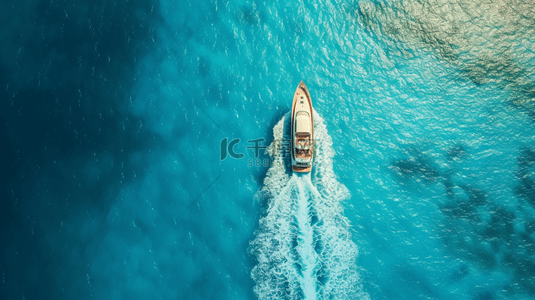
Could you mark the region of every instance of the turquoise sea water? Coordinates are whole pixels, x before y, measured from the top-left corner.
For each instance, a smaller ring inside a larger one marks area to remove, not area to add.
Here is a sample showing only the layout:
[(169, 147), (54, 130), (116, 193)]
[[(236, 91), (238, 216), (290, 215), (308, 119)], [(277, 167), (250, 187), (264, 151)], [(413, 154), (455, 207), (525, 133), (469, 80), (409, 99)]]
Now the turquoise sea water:
[[(163, 1), (155, 2), (8, 2), (2, 5), (4, 28), (0, 35), (6, 46), (0, 59), (2, 150), (2, 257), (0, 261), (0, 298), (13, 299), (529, 299), (535, 296), (535, 186), (533, 168), (535, 161), (535, 84), (535, 5), (526, 1), (310, 1), (280, 2), (240, 1)], [(307, 175), (291, 174), (285, 166), (284, 147), (279, 142), (286, 134), (292, 95), (301, 80), (306, 82), (313, 100), (318, 151), (313, 171)], [(233, 151), (244, 156), (238, 159), (227, 151), (234, 139)], [(254, 139), (260, 147), (256, 157)]]

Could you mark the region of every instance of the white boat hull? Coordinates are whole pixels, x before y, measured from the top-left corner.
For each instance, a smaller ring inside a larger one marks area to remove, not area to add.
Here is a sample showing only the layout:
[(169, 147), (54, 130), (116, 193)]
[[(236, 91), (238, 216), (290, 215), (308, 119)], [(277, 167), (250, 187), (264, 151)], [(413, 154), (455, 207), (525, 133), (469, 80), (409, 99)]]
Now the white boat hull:
[(308, 89), (303, 81), (301, 81), (295, 92), (292, 105), (291, 132), (291, 149), (292, 169), (294, 172), (307, 173), (311, 171), (313, 163), (314, 151), (314, 145), (313, 110), (312, 103)]

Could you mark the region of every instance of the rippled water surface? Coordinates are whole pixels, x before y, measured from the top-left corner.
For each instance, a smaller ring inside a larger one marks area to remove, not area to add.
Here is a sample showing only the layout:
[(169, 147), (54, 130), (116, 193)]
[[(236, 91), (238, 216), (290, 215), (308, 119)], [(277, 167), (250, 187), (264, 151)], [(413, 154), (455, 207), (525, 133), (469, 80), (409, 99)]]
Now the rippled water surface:
[[(347, 1), (134, 1), (124, 2), (96, 1), (53, 2), (36, 0), (0, 3), (2, 49), (0, 54), (1, 200), (0, 298), (14, 299), (532, 299), (535, 295), (535, 105), (535, 4), (530, 1), (503, 0)], [(293, 94), (301, 79), (307, 83), (314, 105), (318, 152), (314, 169), (309, 175), (291, 174), (284, 166), (284, 147), (277, 142), (288, 133), (288, 118)]]

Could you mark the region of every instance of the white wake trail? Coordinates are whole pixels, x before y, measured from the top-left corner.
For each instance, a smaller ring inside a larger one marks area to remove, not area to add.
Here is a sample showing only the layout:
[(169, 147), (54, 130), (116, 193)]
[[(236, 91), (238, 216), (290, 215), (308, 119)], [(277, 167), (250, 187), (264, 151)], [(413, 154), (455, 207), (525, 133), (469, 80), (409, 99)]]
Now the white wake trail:
[(316, 286), (317, 282), (316, 275), (316, 271), (318, 264), (318, 256), (314, 249), (314, 234), (311, 222), (311, 217), (309, 209), (310, 204), (306, 190), (305, 181), (310, 182), (310, 174), (300, 176), (295, 174), (294, 173), (291, 180), (297, 182), (297, 199), (294, 211), (296, 212), (295, 217), (296, 220), (295, 225), (297, 228), (297, 245), (296, 250), (301, 262), (298, 262), (300, 268), (300, 272), (302, 277), (301, 282), (301, 288), (305, 299), (316, 299)]
[[(250, 253), (256, 257), (258, 263), (254, 268), (251, 275), (255, 283), (254, 290), (259, 299), (369, 299), (368, 295), (362, 291), (356, 260), (358, 253), (357, 246), (352, 242), (348, 220), (343, 215), (343, 201), (349, 199), (350, 195), (346, 188), (337, 181), (332, 166), (333, 151), (332, 142), (324, 124), (316, 121), (314, 125), (315, 145), (315, 164), (310, 174), (292, 174), (289, 164), (289, 157), (285, 156), (283, 140), (289, 140), (289, 112), (274, 128), (274, 141), (267, 150), (275, 162), (267, 172), (263, 187), (256, 196), (258, 200), (268, 202), (264, 217), (259, 220), (259, 227), (255, 232), (256, 237), (250, 244)], [(320, 116), (314, 111), (314, 120), (321, 120)]]

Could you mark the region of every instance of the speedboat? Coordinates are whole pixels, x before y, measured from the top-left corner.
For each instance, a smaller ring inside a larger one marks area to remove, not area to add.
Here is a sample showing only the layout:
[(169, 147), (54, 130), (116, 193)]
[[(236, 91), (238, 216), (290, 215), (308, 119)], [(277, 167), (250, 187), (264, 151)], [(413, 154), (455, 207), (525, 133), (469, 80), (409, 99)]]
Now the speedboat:
[(308, 89), (302, 80), (297, 88), (293, 98), (291, 124), (291, 147), (292, 169), (294, 172), (307, 173), (311, 171), (313, 163), (314, 150), (313, 129), (313, 110), (310, 95)]

